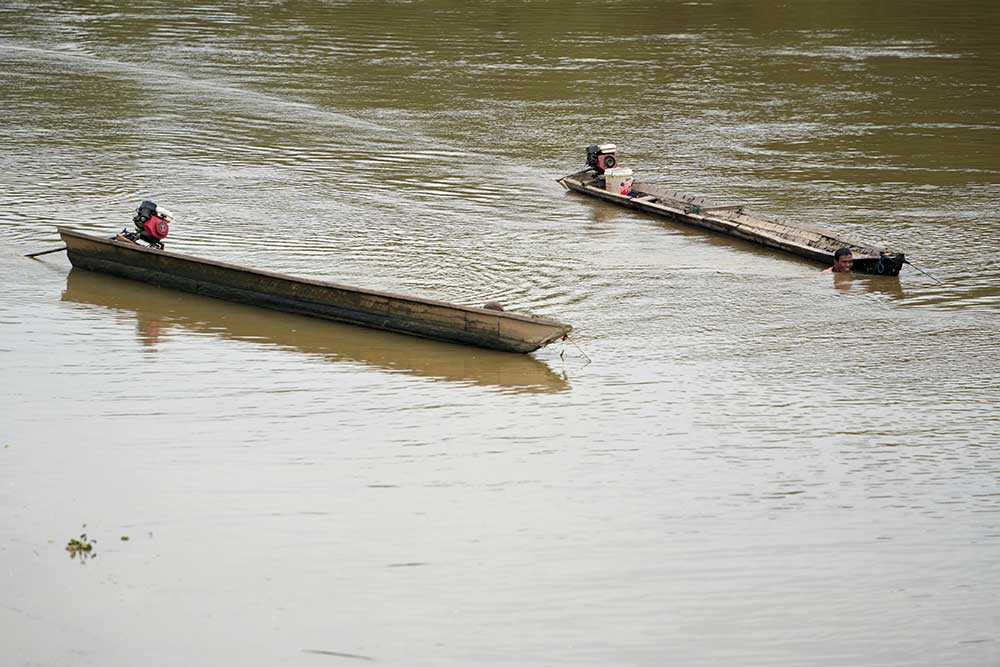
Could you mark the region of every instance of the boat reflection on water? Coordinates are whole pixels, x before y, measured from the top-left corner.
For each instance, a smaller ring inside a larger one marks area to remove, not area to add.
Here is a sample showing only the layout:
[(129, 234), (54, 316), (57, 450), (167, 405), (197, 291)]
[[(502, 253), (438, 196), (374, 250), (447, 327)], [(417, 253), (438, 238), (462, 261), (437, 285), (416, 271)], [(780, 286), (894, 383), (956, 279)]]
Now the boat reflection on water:
[(162, 288), (76, 268), (69, 272), (62, 301), (123, 312), (135, 317), (140, 341), (146, 346), (154, 346), (175, 329), (280, 348), (323, 358), (328, 361), (362, 363), (382, 370), (451, 382), (480, 385), (520, 393), (553, 393), (567, 390), (569, 385), (565, 377), (534, 357), (429, 340), (253, 307)]
[(870, 293), (885, 296), (894, 300), (905, 300), (906, 295), (897, 277), (864, 275), (847, 273), (832, 273), (834, 289), (844, 292), (856, 292)]

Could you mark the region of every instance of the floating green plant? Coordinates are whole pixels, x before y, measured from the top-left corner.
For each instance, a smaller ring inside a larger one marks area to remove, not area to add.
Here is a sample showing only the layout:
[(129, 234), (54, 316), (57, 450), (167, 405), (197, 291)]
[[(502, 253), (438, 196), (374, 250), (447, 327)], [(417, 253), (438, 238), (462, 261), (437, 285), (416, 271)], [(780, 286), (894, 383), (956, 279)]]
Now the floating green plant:
[(70, 540), (67, 544), (66, 551), (69, 552), (71, 558), (76, 558), (79, 556), (81, 563), (89, 559), (96, 558), (96, 553), (94, 550), (94, 546), (98, 541), (89, 539), (86, 533), (82, 533), (79, 539), (75, 538)]

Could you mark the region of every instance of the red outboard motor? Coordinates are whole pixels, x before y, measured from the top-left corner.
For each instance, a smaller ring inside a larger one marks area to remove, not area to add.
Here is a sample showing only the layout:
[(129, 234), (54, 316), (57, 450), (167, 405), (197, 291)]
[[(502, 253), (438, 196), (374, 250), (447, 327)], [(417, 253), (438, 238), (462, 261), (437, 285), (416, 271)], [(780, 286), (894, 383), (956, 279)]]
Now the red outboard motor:
[(587, 147), (587, 165), (595, 171), (598, 175), (603, 174), (605, 170), (614, 168), (617, 164), (617, 158), (616, 153), (617, 149), (615, 144), (605, 144), (601, 145), (592, 145)]
[(169, 232), (169, 224), (174, 220), (171, 213), (150, 200), (144, 200), (137, 209), (133, 221), (136, 231), (132, 232), (124, 230), (120, 235), (134, 242), (142, 241), (152, 247), (160, 249), (165, 248), (162, 242)]

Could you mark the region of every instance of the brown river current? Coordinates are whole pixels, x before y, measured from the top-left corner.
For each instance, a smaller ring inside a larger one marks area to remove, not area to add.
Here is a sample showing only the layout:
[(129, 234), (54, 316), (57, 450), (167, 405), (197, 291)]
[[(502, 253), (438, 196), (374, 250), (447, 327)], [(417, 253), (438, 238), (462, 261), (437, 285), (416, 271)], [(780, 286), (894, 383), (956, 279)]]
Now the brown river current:
[[(993, 1), (611, 2), (160, 2), (6, 0), (0, 14), (0, 665), (479, 665), (994, 666), (1000, 664), (1000, 7)], [(476, 305), (488, 300), (573, 324), (574, 337), (527, 356), (493, 352), (312, 320), (180, 293), (71, 268), (64, 253), (29, 261), (22, 254), (59, 245), (55, 224), (110, 237), (147, 197), (175, 212), (167, 249), (277, 272)], [(554, 180), (583, 167), (585, 145), (612, 141), (638, 179), (730, 201), (781, 219), (813, 223), (906, 253), (912, 262), (897, 279), (820, 275), (821, 266), (565, 192)], [(71, 558), (71, 538), (93, 547)]]

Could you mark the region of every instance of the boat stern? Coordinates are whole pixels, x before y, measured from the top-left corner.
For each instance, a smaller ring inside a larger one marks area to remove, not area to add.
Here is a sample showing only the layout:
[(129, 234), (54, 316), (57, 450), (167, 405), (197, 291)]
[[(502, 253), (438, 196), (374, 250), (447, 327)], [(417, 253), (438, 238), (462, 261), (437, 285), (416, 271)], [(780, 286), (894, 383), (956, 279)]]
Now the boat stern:
[(852, 273), (868, 275), (898, 276), (906, 260), (904, 253), (896, 253), (884, 251), (877, 256), (859, 257), (855, 256), (851, 269)]

